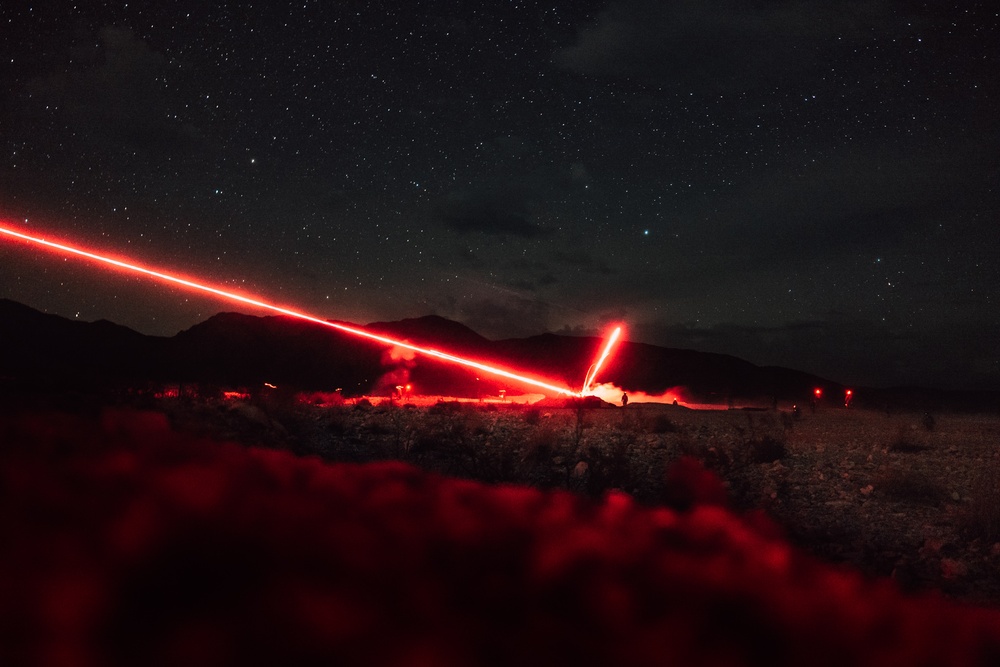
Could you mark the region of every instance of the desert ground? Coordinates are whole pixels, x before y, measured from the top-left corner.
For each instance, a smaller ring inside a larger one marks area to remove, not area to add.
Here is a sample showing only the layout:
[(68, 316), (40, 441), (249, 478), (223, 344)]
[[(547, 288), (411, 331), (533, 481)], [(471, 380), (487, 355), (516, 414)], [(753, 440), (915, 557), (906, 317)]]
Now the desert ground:
[[(247, 400), (188, 401), (171, 398), (157, 402), (177, 428), (222, 439), (254, 443), (333, 461), (401, 460), (441, 474), (492, 483), (510, 483), (546, 489), (560, 488), (597, 498), (612, 490), (623, 491), (644, 505), (684, 507), (709, 501), (772, 520), (791, 542), (829, 563), (845, 564), (871, 577), (890, 578), (904, 592), (938, 591), (946, 597), (976, 605), (1000, 607), (1000, 415), (892, 413), (821, 404), (816, 408), (768, 410), (696, 410), (654, 403), (577, 409), (496, 401), (415, 400), (411, 403), (380, 399), (341, 401), (336, 396), (299, 394), (293, 397), (273, 395)], [(680, 471), (695, 461), (722, 481), (722, 492), (689, 487)]]
[(1000, 538), (997, 534), (996, 416), (895, 414), (821, 406), (817, 411), (693, 410), (671, 405), (610, 406), (441, 401), (414, 403), (273, 391), (251, 395), (202, 389), (172, 393), (132, 392), (117, 396), (7, 396), (0, 422), (0, 664), (115, 665), (387, 664), (995, 665), (1000, 658)]

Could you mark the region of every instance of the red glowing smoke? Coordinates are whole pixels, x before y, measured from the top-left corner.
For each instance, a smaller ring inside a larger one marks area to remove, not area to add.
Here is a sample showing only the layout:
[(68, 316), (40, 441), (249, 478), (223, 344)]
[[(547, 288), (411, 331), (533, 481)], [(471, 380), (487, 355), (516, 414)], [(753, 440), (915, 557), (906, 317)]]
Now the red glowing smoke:
[(346, 333), (376, 341), (391, 347), (402, 348), (449, 363), (475, 369), (485, 373), (509, 379), (519, 383), (539, 388), (552, 393), (578, 398), (580, 393), (544, 380), (433, 349), (425, 348), (377, 334), (358, 328), (332, 322), (298, 311), (268, 303), (256, 298), (247, 297), (194, 281), (85, 250), (63, 243), (51, 241), (8, 228), (0, 227), (0, 234), (32, 243), (56, 252), (78, 256), (123, 270), (144, 275), (160, 281), (172, 283), (191, 290), (206, 292), (225, 299), (246, 304), (342, 331)]

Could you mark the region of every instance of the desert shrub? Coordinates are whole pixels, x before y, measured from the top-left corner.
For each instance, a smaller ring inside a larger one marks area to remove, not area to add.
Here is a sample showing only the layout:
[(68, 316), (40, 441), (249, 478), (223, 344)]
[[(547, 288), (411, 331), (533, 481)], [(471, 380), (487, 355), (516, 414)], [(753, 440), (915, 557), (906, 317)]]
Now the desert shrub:
[(533, 425), (538, 425), (541, 420), (541, 410), (537, 408), (531, 408), (524, 413), (524, 420), (526, 424)]
[(747, 427), (735, 426), (735, 438), (715, 438), (713, 443), (714, 457), (717, 463), (723, 467), (716, 470), (723, 474), (757, 464), (771, 463), (784, 458), (788, 455), (786, 432), (778, 418), (769, 414), (759, 419), (754, 419), (753, 415), (747, 414)]
[(428, 409), (428, 414), (433, 415), (455, 414), (461, 412), (463, 408), (462, 404), (457, 401), (444, 401), (440, 400)]
[(921, 424), (926, 431), (933, 431), (935, 427), (936, 423), (935, 419), (930, 412), (925, 412), (921, 419)]
[(889, 443), (888, 448), (889, 451), (900, 453), (914, 453), (924, 451), (929, 449), (929, 445), (911, 428), (905, 426), (901, 426), (898, 431), (896, 437)]
[(706, 441), (700, 437), (687, 436), (675, 438), (672, 441), (677, 451), (680, 456), (689, 456), (704, 462), (704, 456), (707, 449)]
[(891, 467), (882, 467), (876, 474), (872, 482), (876, 492), (880, 492), (893, 499), (906, 502), (934, 505), (941, 503), (946, 498), (946, 491), (941, 485), (919, 472), (915, 471), (906, 471)]
[(608, 443), (594, 444), (586, 446), (584, 460), (588, 465), (589, 475), (587, 479), (587, 493), (592, 496), (597, 497), (612, 489), (625, 490), (631, 490), (633, 478), (630, 472), (628, 446), (623, 443)]
[(766, 491), (774, 485), (768, 465), (787, 457), (788, 453), (786, 431), (777, 415), (769, 414), (756, 417), (748, 412), (745, 425), (735, 424), (731, 434), (701, 430), (695, 438), (681, 438), (677, 440), (677, 450), (680, 455), (694, 458), (722, 479), (727, 486), (732, 503), (741, 510), (759, 507), (767, 495)]
[(525, 447), (523, 457), (526, 461), (543, 462), (552, 458), (559, 449), (561, 440), (558, 431), (549, 424), (530, 429), (526, 435), (524, 443)]
[(681, 428), (667, 416), (662, 414), (656, 416), (652, 421), (649, 429), (651, 433), (658, 434), (676, 433), (681, 431)]
[(276, 388), (265, 388), (251, 392), (250, 399), (251, 404), (260, 408), (272, 419), (283, 422), (293, 420), (299, 415), (306, 404), (301, 402), (298, 390), (288, 385)]
[(754, 463), (770, 463), (785, 458), (788, 453), (786, 444), (784, 439), (779, 439), (769, 435), (766, 435), (750, 442), (751, 457)]

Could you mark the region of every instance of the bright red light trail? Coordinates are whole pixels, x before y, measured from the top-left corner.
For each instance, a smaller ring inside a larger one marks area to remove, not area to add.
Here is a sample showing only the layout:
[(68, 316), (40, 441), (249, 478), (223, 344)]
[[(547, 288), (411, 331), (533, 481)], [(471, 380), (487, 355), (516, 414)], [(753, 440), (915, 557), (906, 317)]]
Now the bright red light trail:
[(73, 246), (44, 239), (8, 228), (0, 227), (0, 234), (30, 242), (61, 253), (75, 255), (131, 272), (142, 274), (158, 280), (172, 283), (190, 289), (209, 293), (228, 300), (244, 303), (256, 307), (325, 326), (350, 334), (369, 339), (391, 346), (396, 346), (411, 350), (417, 353), (451, 363), (471, 368), (555, 393), (578, 398), (580, 393), (552, 383), (440, 351), (421, 347), (357, 328), (331, 322), (300, 312), (241, 295), (166, 273), (84, 250)]
[(613, 347), (621, 334), (622, 327), (618, 325), (610, 335), (604, 348), (597, 360), (590, 368), (590, 372), (586, 375), (581, 394), (586, 394), (594, 382), (599, 371), (609, 356)]

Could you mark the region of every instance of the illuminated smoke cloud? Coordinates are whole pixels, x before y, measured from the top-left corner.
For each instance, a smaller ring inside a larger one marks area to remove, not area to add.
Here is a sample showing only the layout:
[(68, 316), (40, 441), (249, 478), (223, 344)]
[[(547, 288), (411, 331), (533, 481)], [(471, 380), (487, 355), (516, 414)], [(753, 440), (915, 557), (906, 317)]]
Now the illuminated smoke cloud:
[(628, 393), (630, 403), (651, 403), (674, 404), (693, 406), (685, 401), (686, 391), (685, 387), (673, 387), (660, 394), (648, 394), (644, 392), (632, 392), (609, 382), (591, 387), (588, 393), (610, 403), (619, 404), (623, 394)]
[(379, 395), (392, 394), (397, 387), (409, 385), (410, 379), (410, 370), (416, 366), (416, 351), (397, 345), (384, 351), (381, 358), (382, 365), (389, 369), (386, 373), (381, 376), (376, 384), (375, 393)]

